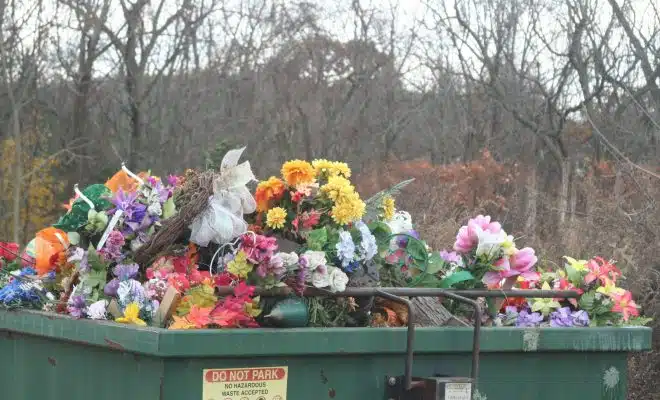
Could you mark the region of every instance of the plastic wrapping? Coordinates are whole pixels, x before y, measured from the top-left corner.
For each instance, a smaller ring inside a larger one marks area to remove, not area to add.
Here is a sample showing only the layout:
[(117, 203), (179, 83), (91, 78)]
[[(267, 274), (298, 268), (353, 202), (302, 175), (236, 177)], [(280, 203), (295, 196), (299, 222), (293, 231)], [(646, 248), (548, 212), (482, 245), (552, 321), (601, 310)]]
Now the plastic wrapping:
[(205, 248), (211, 242), (218, 244), (223, 244), (248, 231), (248, 225), (242, 216), (256, 211), (256, 202), (246, 185), (255, 178), (248, 161), (238, 164), (239, 159), (245, 148), (229, 151), (222, 160), (219, 176), (213, 182), (214, 193), (209, 200), (209, 204), (206, 210), (194, 220), (190, 226), (191, 232), (190, 241)]

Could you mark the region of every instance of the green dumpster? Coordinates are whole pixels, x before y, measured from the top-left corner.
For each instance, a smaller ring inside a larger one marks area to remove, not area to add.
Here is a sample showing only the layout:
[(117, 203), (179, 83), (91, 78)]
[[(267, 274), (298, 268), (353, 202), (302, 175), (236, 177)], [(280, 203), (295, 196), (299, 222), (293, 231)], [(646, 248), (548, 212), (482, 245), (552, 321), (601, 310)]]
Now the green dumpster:
[[(0, 311), (0, 386), (3, 399), (20, 400), (106, 400), (132, 399), (139, 400), (315, 400), (319, 399), (370, 400), (389, 399), (388, 382), (404, 375), (407, 331), (395, 328), (268, 329), (176, 331), (73, 319), (46, 313), (22, 311)], [(480, 371), (472, 399), (507, 400), (578, 400), (625, 399), (627, 388), (627, 353), (650, 350), (651, 329), (643, 327), (619, 328), (483, 328), (481, 332)], [(471, 328), (416, 328), (412, 369), (415, 377), (464, 377), (470, 375), (473, 338)], [(446, 398), (463, 399), (458, 393)]]

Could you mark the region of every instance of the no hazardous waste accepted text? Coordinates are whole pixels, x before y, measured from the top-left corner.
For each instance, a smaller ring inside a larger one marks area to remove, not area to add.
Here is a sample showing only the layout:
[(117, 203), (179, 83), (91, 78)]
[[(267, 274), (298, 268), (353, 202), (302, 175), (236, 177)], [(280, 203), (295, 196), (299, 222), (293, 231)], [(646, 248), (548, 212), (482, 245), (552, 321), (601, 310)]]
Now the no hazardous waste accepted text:
[(207, 369), (203, 370), (203, 400), (286, 400), (288, 373), (288, 367), (262, 367), (260, 368)]

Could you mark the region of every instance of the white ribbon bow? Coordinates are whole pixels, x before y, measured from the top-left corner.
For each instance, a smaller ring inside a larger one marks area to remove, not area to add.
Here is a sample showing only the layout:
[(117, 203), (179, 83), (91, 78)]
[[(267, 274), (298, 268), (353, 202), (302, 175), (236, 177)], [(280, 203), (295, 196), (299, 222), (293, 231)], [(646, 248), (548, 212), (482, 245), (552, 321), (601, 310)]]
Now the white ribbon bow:
[(243, 218), (243, 214), (250, 214), (256, 210), (256, 202), (246, 185), (256, 179), (251, 169), (249, 160), (239, 164), (237, 163), (246, 147), (229, 151), (223, 158), (218, 176), (213, 180), (213, 195), (206, 210), (194, 220), (190, 226), (191, 232), (191, 241), (196, 244), (205, 247), (211, 242), (221, 245), (230, 241), (236, 237), (247, 232), (248, 224)]

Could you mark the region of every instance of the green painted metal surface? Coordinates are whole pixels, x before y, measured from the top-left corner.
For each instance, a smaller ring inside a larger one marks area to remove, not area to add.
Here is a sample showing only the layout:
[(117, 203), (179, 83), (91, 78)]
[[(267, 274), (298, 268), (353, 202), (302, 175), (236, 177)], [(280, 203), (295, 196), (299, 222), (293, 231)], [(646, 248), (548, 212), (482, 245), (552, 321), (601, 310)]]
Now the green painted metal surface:
[[(37, 313), (0, 311), (0, 398), (16, 400), (125, 400), (202, 400), (203, 369), (281, 366), (288, 366), (288, 400), (334, 399), (345, 400), (384, 400), (385, 376), (403, 374), (406, 336), (404, 329), (351, 328), (317, 329), (171, 331), (151, 328), (140, 328), (68, 318)], [(477, 399), (500, 400), (580, 400), (625, 399), (627, 386), (627, 353), (651, 349), (651, 332), (650, 328), (632, 328), (552, 329), (483, 328), (481, 343), (481, 368)], [(419, 328), (415, 338), (414, 376), (465, 376), (469, 374), (472, 330), (461, 328)]]

